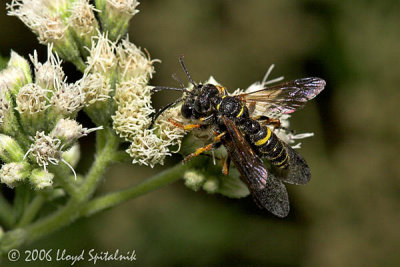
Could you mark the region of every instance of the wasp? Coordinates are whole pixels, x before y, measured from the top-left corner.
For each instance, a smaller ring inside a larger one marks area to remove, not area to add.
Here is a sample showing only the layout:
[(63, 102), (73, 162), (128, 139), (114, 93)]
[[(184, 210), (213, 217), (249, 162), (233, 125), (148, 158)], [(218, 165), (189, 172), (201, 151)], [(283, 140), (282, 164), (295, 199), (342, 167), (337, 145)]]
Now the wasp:
[[(299, 185), (308, 183), (311, 177), (311, 172), (303, 157), (287, 144), (276, 136), (271, 128), (280, 126), (279, 116), (283, 114), (289, 114), (304, 106), (308, 100), (312, 99), (322, 91), (326, 84), (324, 80), (314, 77), (297, 79), (251, 92), (230, 95), (224, 87), (212, 84), (199, 84), (195, 83), (180, 56), (179, 61), (188, 79), (193, 86), (192, 90), (186, 89), (182, 82), (174, 76), (181, 84), (181, 88), (157, 86), (153, 88), (153, 92), (164, 90), (173, 90), (183, 92), (183, 96), (158, 111), (153, 117), (153, 123), (161, 113), (182, 101), (181, 111), (182, 117), (198, 123), (185, 125), (171, 119), (171, 123), (186, 130), (211, 127), (214, 131), (216, 136), (214, 142), (198, 149), (183, 160), (186, 161), (207, 151), (211, 151), (223, 145), (227, 151), (227, 156), (224, 162), (223, 173), (228, 174), (231, 160), (239, 171), (242, 180), (246, 183), (256, 203), (261, 207), (279, 217), (286, 217), (289, 212), (289, 200), (287, 191), (283, 182)], [(275, 118), (264, 116), (253, 116), (255, 110), (261, 110), (268, 114), (276, 114)], [(269, 170), (263, 162), (263, 158), (269, 162)]]

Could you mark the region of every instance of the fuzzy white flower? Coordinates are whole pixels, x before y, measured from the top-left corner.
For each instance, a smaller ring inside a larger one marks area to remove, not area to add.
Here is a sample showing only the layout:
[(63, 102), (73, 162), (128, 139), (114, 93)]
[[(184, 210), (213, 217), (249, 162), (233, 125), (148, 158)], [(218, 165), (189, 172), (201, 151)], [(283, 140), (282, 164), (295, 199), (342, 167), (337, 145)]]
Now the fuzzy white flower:
[(30, 67), (28, 61), (22, 57), (17, 54), (16, 52), (12, 51), (10, 59), (6, 68), (0, 71), (0, 90), (4, 92), (9, 91), (13, 93), (14, 95), (17, 94), (20, 88), (21, 87), (26, 84), (32, 82)]
[(4, 92), (5, 91), (9, 90), (15, 92), (17, 92), (21, 86), (27, 83), (24, 72), (20, 69), (19, 68), (11, 67), (12, 68), (7, 68), (1, 71), (0, 74), (0, 90)]
[(92, 72), (97, 72), (105, 74), (109, 74), (110, 71), (114, 69), (117, 64), (117, 58), (116, 60), (115, 50), (116, 46), (114, 42), (110, 41), (108, 38), (107, 33), (103, 33), (98, 32), (98, 35), (93, 37), (92, 40), (91, 48), (89, 51), (90, 54), (87, 60), (88, 67), (86, 68), (85, 73)]
[(71, 15), (69, 18), (69, 24), (78, 35), (79, 37), (84, 38), (89, 37), (95, 34), (98, 28), (98, 24), (93, 11), (99, 11), (86, 0), (77, 0), (72, 3), (71, 10)]
[(50, 173), (45, 170), (38, 169), (34, 169), (31, 174), (30, 181), (36, 189), (40, 190), (46, 188), (51, 187), (53, 183), (54, 175), (55, 174)]
[(59, 0), (55, 1), (49, 0), (13, 0), (11, 4), (7, 4), (8, 15), (16, 16), (28, 26), (33, 32), (37, 34), (40, 42), (44, 44), (59, 40), (63, 38), (67, 30), (68, 26), (63, 20), (63, 14), (66, 13), (69, 1), (65, 0)]
[(312, 133), (305, 133), (295, 134), (293, 130), (289, 130), (290, 123), (289, 121), (290, 115), (286, 115), (281, 115), (279, 118), (281, 124), (281, 128), (276, 128), (270, 127), (273, 131), (281, 140), (290, 145), (294, 148), (296, 149), (301, 148), (301, 144), (300, 142), (296, 144), (296, 140), (302, 139), (314, 136), (314, 134)]
[(94, 128), (89, 129), (84, 127), (75, 120), (69, 119), (60, 119), (57, 123), (55, 127), (53, 129), (50, 135), (52, 138), (61, 140), (62, 144), (65, 145), (69, 145), (76, 141), (78, 139), (84, 136), (86, 136), (90, 133), (94, 131), (103, 129), (103, 127), (102, 126)]
[(30, 173), (29, 174), (30, 167), (28, 163), (26, 162), (11, 162), (13, 163), (3, 164), (0, 170), (0, 181), (8, 186), (8, 187), (12, 188), (18, 183), (28, 177)]
[(109, 79), (103, 74), (96, 72), (94, 73), (85, 73), (83, 77), (80, 81), (80, 87), (84, 94), (85, 98), (84, 102), (85, 106), (89, 106), (98, 102), (103, 102), (110, 98), (110, 92), (112, 91), (111, 87), (109, 83)]
[(56, 90), (53, 94), (51, 99), (51, 103), (54, 107), (61, 115), (66, 116), (75, 115), (83, 107), (85, 96), (80, 87), (78, 83), (74, 84), (68, 84), (63, 82), (56, 85)]
[(160, 62), (160, 60), (151, 60), (150, 56), (147, 52), (147, 55), (142, 52), (140, 48), (129, 42), (128, 37), (122, 40), (120, 44), (116, 48), (116, 52), (118, 59), (118, 66), (121, 73), (120, 78), (125, 81), (130, 79), (140, 77), (146, 79), (147, 81), (152, 78), (154, 71), (153, 62)]
[(113, 117), (113, 126), (116, 131), (121, 137), (125, 138), (129, 141), (137, 135), (138, 135), (147, 127), (148, 127), (151, 121), (151, 114), (155, 111), (151, 106), (151, 100), (150, 87), (147, 86), (144, 80), (140, 78), (136, 78), (129, 81), (123, 82), (117, 85), (116, 92), (114, 98), (118, 105), (118, 109)]
[(58, 57), (57, 53), (52, 53), (53, 45), (49, 44), (47, 50), (47, 59), (45, 63), (40, 63), (37, 55), (37, 51), (35, 50), (33, 55), (30, 55), (30, 58), (33, 64), (35, 73), (35, 83), (43, 88), (48, 89), (54, 89), (57, 83), (61, 83), (64, 80), (65, 76), (64, 72), (61, 66), (62, 60)]
[(42, 112), (46, 110), (49, 106), (49, 100), (47, 96), (49, 92), (48, 90), (44, 89), (38, 85), (33, 83), (29, 83), (22, 87), (19, 91), (16, 100), (17, 105), (16, 109), (21, 113), (28, 113), (32, 114)]
[(61, 146), (62, 144), (60, 139), (52, 137), (47, 135), (43, 132), (37, 132), (31, 145), (25, 156), (26, 157), (29, 153), (33, 156), (39, 166), (43, 166), (45, 170), (50, 163), (57, 166), (59, 162), (62, 158)]
[(106, 6), (109, 8), (114, 9), (119, 13), (124, 13), (128, 14), (132, 16), (138, 13), (140, 11), (135, 8), (140, 4), (137, 0), (106, 0)]
[(172, 119), (171, 118), (180, 123), (184, 123), (186, 120), (182, 117), (181, 112), (181, 105), (177, 105), (176, 107), (172, 107), (161, 114), (155, 123), (154, 127), (158, 136), (164, 141), (167, 147), (173, 146), (174, 145), (178, 145), (178, 148), (171, 153), (175, 153), (179, 152), (182, 140), (186, 133), (183, 129), (172, 124), (168, 119)]
[(29, 149), (26, 153), (25, 158), (30, 154), (36, 161), (38, 165), (43, 167), (45, 172), (47, 172), (47, 166), (50, 164), (54, 165), (58, 165), (60, 161), (66, 164), (72, 171), (76, 180), (76, 174), (73, 168), (68, 162), (63, 159), (62, 155), (64, 146), (59, 138), (54, 137), (50, 135), (47, 135), (43, 132), (36, 132), (36, 134), (31, 145)]
[(206, 180), (206, 176), (205, 178), (204, 174), (194, 170), (189, 170), (184, 173), (183, 177), (185, 185), (195, 191), (198, 191), (205, 182)]
[(148, 165), (153, 168), (157, 164), (163, 165), (165, 157), (170, 154), (166, 144), (161, 138), (154, 134), (152, 130), (145, 129), (140, 133), (134, 137), (130, 146), (127, 151), (133, 159), (132, 163), (134, 164), (137, 163), (141, 165)]

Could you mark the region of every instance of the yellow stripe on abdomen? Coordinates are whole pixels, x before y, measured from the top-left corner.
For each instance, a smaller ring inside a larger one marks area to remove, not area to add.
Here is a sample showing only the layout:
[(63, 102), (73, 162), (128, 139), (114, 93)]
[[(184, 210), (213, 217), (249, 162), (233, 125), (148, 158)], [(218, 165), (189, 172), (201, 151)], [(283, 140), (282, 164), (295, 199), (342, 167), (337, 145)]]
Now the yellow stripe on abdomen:
[(263, 145), (270, 139), (271, 135), (271, 130), (267, 127), (266, 126), (267, 130), (267, 134), (264, 138), (257, 141), (255, 143), (256, 146), (261, 146)]

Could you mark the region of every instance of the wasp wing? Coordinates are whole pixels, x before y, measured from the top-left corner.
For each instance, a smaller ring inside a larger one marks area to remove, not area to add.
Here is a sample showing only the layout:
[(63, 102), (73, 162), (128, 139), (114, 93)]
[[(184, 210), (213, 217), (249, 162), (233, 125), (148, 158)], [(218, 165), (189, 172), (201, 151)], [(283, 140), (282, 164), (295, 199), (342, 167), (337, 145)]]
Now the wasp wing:
[(283, 183), (272, 174), (268, 172), (262, 160), (255, 152), (248, 142), (236, 127), (233, 121), (226, 117), (222, 117), (228, 134), (222, 138), (222, 142), (226, 148), (236, 168), (237, 168), (241, 175), (242, 180), (248, 185), (249, 189), (258, 205), (266, 209), (278, 217), (285, 217), (289, 212), (289, 203), (288, 194)]
[(240, 94), (238, 96), (245, 101), (249, 109), (255, 111), (259, 114), (263, 114), (271, 116), (281, 114), (289, 114), (304, 106), (307, 101), (313, 98), (317, 95), (324, 89), (326, 82), (322, 79), (314, 77), (307, 78), (304, 78), (293, 80), (252, 92)]
[(289, 159), (289, 163), (288, 168), (283, 170), (278, 168), (274, 169), (276, 175), (283, 181), (287, 183), (299, 185), (303, 185), (309, 182), (311, 178), (311, 174), (310, 169), (304, 158), (298, 153), (289, 145), (283, 142), (282, 142), (287, 152)]

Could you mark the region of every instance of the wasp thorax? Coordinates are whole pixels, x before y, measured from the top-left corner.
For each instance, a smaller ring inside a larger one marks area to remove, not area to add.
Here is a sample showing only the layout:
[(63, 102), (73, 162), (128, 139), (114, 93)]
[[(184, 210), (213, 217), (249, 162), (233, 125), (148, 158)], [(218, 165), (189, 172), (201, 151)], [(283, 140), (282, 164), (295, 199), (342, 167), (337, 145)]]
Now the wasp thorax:
[(240, 103), (236, 98), (232, 97), (226, 97), (224, 98), (223, 98), (219, 109), (225, 116), (232, 117), (236, 116), (240, 111), (242, 107)]
[(246, 132), (251, 135), (256, 133), (260, 130), (260, 126), (259, 122), (256, 121), (252, 119), (248, 119), (244, 124), (245, 129), (246, 127)]

